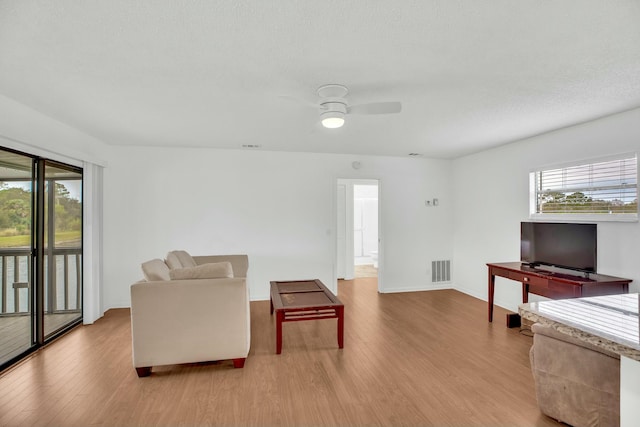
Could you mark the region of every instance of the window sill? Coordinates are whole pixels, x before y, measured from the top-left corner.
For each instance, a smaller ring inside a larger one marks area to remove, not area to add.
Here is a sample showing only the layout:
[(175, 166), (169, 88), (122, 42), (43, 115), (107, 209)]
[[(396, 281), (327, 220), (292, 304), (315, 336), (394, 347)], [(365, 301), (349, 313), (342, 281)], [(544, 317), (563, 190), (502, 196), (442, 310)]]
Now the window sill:
[(639, 222), (638, 214), (560, 214), (530, 214), (529, 219), (536, 221), (545, 221), (568, 222), (577, 222), (581, 223), (586, 222), (621, 222), (630, 223)]

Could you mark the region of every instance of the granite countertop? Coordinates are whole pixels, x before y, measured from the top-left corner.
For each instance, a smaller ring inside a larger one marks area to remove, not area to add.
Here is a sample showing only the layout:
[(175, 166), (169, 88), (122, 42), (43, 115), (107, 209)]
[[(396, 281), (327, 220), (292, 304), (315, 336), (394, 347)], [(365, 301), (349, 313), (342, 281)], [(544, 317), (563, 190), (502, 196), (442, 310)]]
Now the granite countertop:
[(639, 315), (640, 293), (625, 294), (535, 302), (520, 305), (519, 313), (522, 318), (535, 322), (549, 325), (560, 332), (629, 358), (640, 361), (640, 319)]

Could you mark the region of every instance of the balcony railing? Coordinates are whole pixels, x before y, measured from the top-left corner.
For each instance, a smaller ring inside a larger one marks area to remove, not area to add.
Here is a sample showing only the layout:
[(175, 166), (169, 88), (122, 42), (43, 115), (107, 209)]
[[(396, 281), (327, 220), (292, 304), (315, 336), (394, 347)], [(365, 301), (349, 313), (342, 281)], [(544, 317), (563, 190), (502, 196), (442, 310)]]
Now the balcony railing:
[[(45, 263), (44, 310), (46, 314), (80, 312), (81, 308), (82, 288), (82, 253), (81, 248), (59, 248), (45, 250)], [(25, 315), (30, 313), (32, 309), (32, 262), (30, 248), (0, 248), (0, 266), (1, 270), (0, 285), (1, 290), (0, 299), (0, 316), (13, 315)], [(49, 270), (49, 265), (56, 265), (53, 270)]]

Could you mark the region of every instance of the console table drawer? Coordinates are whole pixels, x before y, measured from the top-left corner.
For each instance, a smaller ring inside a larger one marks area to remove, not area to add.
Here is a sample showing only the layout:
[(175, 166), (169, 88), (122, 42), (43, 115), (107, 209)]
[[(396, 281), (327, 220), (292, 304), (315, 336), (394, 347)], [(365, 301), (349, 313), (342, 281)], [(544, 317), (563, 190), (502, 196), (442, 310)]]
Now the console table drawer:
[(578, 297), (582, 296), (582, 287), (580, 286), (559, 282), (554, 281), (550, 280), (548, 285), (548, 289), (559, 294), (563, 297)]
[(516, 272), (509, 272), (509, 278), (526, 284), (534, 285), (544, 287), (548, 287), (548, 279), (543, 278)]
[(552, 299), (573, 298), (581, 296), (581, 287), (559, 282), (555, 282), (549, 279), (546, 284), (542, 286), (537, 286), (533, 284), (530, 285), (529, 292), (547, 297)]

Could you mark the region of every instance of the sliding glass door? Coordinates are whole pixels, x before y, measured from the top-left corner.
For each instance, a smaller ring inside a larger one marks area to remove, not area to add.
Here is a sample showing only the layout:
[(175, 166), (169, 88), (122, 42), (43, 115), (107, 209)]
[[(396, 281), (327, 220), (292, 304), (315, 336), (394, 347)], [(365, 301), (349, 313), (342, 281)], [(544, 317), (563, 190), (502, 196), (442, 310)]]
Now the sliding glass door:
[(34, 162), (32, 158), (15, 153), (0, 150), (0, 266), (1, 270), (0, 285), (0, 366), (26, 352), (34, 345), (33, 324), (32, 284), (33, 210), (33, 194)]
[(0, 370), (81, 321), (82, 317), (82, 170), (71, 166), (6, 150), (0, 148), (0, 266), (1, 270), (0, 287)]
[(44, 194), (42, 195), (44, 208), (42, 229), (43, 235), (42, 256), (43, 266), (42, 275), (44, 310), (44, 338), (48, 338), (70, 323), (82, 319), (82, 289), (81, 285), (82, 261), (82, 173), (75, 169), (48, 161), (41, 161), (44, 178)]

